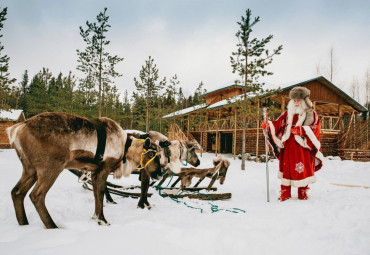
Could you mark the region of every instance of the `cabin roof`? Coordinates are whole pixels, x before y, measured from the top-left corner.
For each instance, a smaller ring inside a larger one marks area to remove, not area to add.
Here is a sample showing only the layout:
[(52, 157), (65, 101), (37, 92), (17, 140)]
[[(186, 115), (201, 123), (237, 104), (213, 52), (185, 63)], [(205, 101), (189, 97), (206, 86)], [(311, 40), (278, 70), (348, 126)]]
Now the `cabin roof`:
[[(276, 96), (280, 95), (284, 95), (284, 97), (287, 97), (290, 89), (299, 86), (305, 86), (305, 85), (316, 81), (327, 88), (331, 92), (332, 92), (343, 101), (354, 109), (359, 112), (366, 112), (369, 110), (363, 106), (349, 95), (339, 88), (322, 76), (311, 79), (281, 88), (275, 95), (271, 96), (276, 98)], [(238, 95), (233, 97), (228, 98), (209, 105), (203, 104), (194, 106), (178, 111), (168, 114), (162, 118), (170, 118), (182, 116), (189, 114), (205, 107), (208, 110), (215, 109), (229, 105), (234, 103), (237, 101), (242, 99), (242, 95)], [(217, 92), (228, 89), (236, 87), (237, 88), (244, 88), (240, 85), (230, 85), (207, 93), (202, 95), (203, 96), (210, 95)], [(256, 96), (255, 94), (251, 93), (246, 97), (250, 98)], [(265, 95), (269, 97), (272, 95), (271, 94)], [(311, 90), (311, 95), (313, 94)]]
[(201, 95), (203, 97), (205, 97), (215, 93), (229, 89), (236, 88), (242, 89), (245, 87), (242, 85), (232, 84), (234, 85), (230, 85), (222, 87), (218, 89), (207, 92)]
[(335, 94), (342, 98), (344, 100), (351, 106), (356, 110), (359, 112), (366, 112), (369, 110), (368, 109), (354, 99), (345, 92), (336, 86), (331, 82), (324, 77), (320, 76), (301, 82), (282, 88), (281, 91), (286, 91), (298, 86), (301, 86), (314, 81), (318, 81), (319, 82), (323, 85), (327, 87), (331, 90), (335, 92)]
[(177, 111), (174, 112), (164, 116), (161, 118), (169, 118), (182, 116), (187, 114), (198, 110), (206, 107), (206, 106), (205, 102), (204, 104), (197, 105), (190, 107)]
[(0, 110), (0, 120), (17, 121), (24, 121), (25, 119), (24, 115), (23, 110), (16, 110), (12, 109), (10, 110)]

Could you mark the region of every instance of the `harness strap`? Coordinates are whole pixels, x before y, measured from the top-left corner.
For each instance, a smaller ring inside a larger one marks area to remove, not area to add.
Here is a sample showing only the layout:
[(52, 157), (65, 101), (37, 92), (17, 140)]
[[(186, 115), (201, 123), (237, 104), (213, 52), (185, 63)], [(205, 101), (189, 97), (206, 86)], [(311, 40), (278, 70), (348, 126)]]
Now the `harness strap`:
[(152, 157), (143, 167), (143, 157), (145, 153), (146, 155), (147, 150), (145, 149), (143, 149), (143, 151), (141, 155), (140, 166), (140, 167), (136, 169), (140, 170), (146, 168), (149, 163), (155, 159), (158, 155), (158, 153), (156, 153), (154, 157)]
[(95, 163), (99, 163), (103, 160), (103, 156), (105, 151), (106, 143), (106, 123), (98, 119), (97, 119), (90, 120), (97, 132), (97, 136), (98, 140), (97, 147), (95, 155), (94, 160)]
[(126, 159), (127, 161), (126, 156), (127, 152), (132, 143), (132, 139), (131, 138), (127, 138), (126, 141), (125, 145), (125, 149), (124, 154), (122, 159), (123, 163), (126, 163)]

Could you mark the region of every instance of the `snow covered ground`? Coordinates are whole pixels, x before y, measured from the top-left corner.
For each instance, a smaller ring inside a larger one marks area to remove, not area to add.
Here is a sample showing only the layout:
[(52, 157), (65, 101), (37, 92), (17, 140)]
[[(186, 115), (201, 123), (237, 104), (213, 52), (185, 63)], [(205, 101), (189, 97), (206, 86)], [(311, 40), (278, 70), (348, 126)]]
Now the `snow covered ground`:
[[(231, 254), (347, 254), (370, 254), (370, 189), (335, 186), (330, 183), (370, 186), (370, 162), (364, 163), (325, 158), (323, 169), (317, 173), (317, 183), (311, 185), (310, 199), (306, 201), (297, 200), (296, 190), (293, 188), (293, 199), (283, 202), (277, 201), (280, 183), (277, 177), (277, 160), (270, 162), (270, 202), (266, 203), (266, 180), (264, 163), (247, 162), (245, 171), (240, 171), (240, 160), (233, 160), (230, 155), (223, 155), (230, 159), (231, 163), (224, 186), (217, 184), (218, 192), (232, 192), (232, 200), (212, 202), (221, 209), (236, 208), (244, 209), (245, 213), (233, 213), (225, 211), (211, 213), (210, 206), (207, 201), (185, 200), (191, 206), (204, 208), (204, 213), (175, 202), (168, 198), (161, 198), (153, 188), (148, 191), (155, 194), (149, 200), (154, 207), (150, 210), (137, 209), (137, 199), (113, 197), (118, 204), (107, 204), (104, 209), (105, 216), (112, 225), (108, 227), (99, 226), (92, 218), (94, 207), (93, 193), (83, 189), (75, 176), (67, 171), (63, 172), (49, 192), (46, 201), (48, 209), (59, 229), (49, 231), (45, 228), (28, 196), (25, 200), (25, 206), (30, 226), (19, 226), (16, 220), (10, 193), (21, 175), (21, 165), (14, 150), (1, 150), (0, 155), (0, 254), (51, 254), (56, 255), (61, 254), (159, 254), (163, 255), (184, 254), (218, 255)], [(201, 167), (211, 167), (213, 154), (205, 153), (201, 159)], [(136, 174), (118, 181), (124, 185), (138, 183)]]

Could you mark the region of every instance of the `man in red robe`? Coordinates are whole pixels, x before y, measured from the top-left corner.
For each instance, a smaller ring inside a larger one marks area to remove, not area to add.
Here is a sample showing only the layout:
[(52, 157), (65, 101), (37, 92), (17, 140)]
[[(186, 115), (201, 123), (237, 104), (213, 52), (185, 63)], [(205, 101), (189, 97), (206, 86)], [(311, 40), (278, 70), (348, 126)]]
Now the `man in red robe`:
[(315, 171), (317, 171), (322, 167), (323, 155), (321, 151), (320, 134), (320, 120), (317, 114), (312, 107), (312, 103), (309, 98), (310, 90), (304, 87), (296, 87), (291, 90), (289, 95), (291, 99), (288, 104), (287, 109), (276, 121), (269, 121), (269, 124), (263, 127), (268, 129), (269, 139), (270, 143), (274, 149), (275, 154), (279, 160), (279, 172), (278, 177), (282, 180), (279, 200), (284, 201), (291, 198), (291, 186), (298, 188), (298, 198), (304, 200), (308, 199), (307, 193), (308, 185), (316, 181), (315, 175)]

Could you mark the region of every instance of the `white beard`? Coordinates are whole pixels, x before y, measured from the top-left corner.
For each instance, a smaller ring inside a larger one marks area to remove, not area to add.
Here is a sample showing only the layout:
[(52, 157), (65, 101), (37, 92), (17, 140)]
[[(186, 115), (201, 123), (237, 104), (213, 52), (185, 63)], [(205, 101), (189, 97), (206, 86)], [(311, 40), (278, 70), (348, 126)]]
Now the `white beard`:
[(301, 100), (301, 104), (298, 106), (297, 107), (294, 103), (294, 100), (290, 100), (287, 106), (287, 110), (289, 115), (292, 114), (292, 115), (297, 114), (301, 115), (306, 112), (307, 108), (307, 106), (304, 100)]

